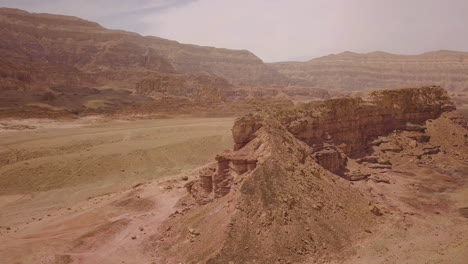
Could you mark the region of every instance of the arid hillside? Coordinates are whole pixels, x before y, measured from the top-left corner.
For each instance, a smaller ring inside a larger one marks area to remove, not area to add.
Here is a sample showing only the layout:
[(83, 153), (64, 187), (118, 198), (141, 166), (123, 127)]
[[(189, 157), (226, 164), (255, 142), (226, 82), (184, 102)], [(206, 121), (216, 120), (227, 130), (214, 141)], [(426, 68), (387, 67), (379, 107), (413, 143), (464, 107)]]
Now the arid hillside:
[(452, 51), (438, 51), (415, 55), (398, 55), (382, 52), (375, 52), (364, 54), (349, 52), (326, 56), (305, 62), (281, 62), (268, 64), (283, 74), (297, 81), (309, 82), (314, 87), (329, 89), (352, 90), (393, 88), (402, 87), (411, 87), (425, 85), (440, 85), (450, 92), (459, 91), (468, 91), (468, 53)]
[(45, 14), (35, 14), (15, 9), (1, 8), (0, 13), (1, 36), (0, 49), (2, 61), (1, 75), (3, 86), (17, 88), (20, 84), (27, 90), (38, 86), (69, 85), (79, 86), (94, 85), (121, 88), (132, 88), (136, 79), (155, 73), (172, 73), (213, 74), (224, 78), (233, 83), (250, 84), (274, 84), (286, 79), (274, 70), (268, 67), (257, 57), (250, 52), (189, 45), (155, 37), (144, 37), (135, 33), (106, 29), (96, 23), (73, 17)]
[(16, 9), (0, 8), (0, 117), (53, 117), (108, 113), (147, 104), (158, 98), (171, 97), (176, 100), (189, 101), (193, 104), (203, 106), (252, 97), (281, 97), (285, 99), (322, 99), (330, 96), (325, 89), (313, 89), (308, 86), (291, 86), (289, 79), (265, 64), (251, 52), (244, 50), (233, 50), (184, 44), (152, 36), (145, 37), (135, 33), (116, 30), (109, 30), (96, 23), (73, 17), (57, 15), (31, 13)]

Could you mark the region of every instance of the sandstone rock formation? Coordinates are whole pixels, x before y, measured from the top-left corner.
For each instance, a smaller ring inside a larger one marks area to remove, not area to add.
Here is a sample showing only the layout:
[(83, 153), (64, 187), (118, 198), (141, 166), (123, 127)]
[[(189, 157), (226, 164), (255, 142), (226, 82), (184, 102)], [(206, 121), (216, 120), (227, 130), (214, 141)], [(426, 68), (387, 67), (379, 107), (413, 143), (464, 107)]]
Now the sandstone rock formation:
[(415, 55), (398, 55), (382, 52), (375, 52), (364, 54), (346, 52), (334, 55), (330, 55), (305, 62), (283, 62), (268, 64), (290, 78), (308, 83), (314, 87), (329, 89), (356, 90), (369, 89), (379, 89), (401, 87), (413, 87), (425, 85), (439, 85), (450, 91), (468, 91), (468, 53), (451, 51), (438, 51)]
[[(199, 179), (191, 185), (189, 198), (193, 196), (200, 205), (174, 216), (163, 226), (161, 236), (155, 237), (156, 245), (162, 252), (167, 252), (167, 256), (160, 256), (163, 263), (178, 263), (168, 256), (177, 256), (179, 261), (191, 261), (197, 263), (261, 263), (292, 262), (297, 263), (312, 256), (326, 257), (325, 251), (330, 253), (345, 249), (365, 226), (372, 226), (375, 222), (373, 215), (367, 208), (367, 201), (356, 192), (351, 191), (344, 180), (332, 175), (326, 176), (326, 170), (316, 163), (310, 153), (311, 148), (286, 131), (279, 122), (271, 120), (257, 131), (257, 136), (239, 150), (224, 152), (216, 157), (217, 162), (213, 169), (201, 171)], [(188, 227), (197, 230), (201, 235), (194, 237), (188, 233)], [(183, 205), (191, 201), (182, 201)], [(338, 204), (346, 209), (338, 208)]]
[[(226, 151), (216, 156), (216, 163), (200, 171), (199, 179), (187, 185), (190, 195), (182, 204), (189, 204), (190, 198), (198, 202), (198, 207), (186, 209), (185, 214), (177, 216), (167, 222), (166, 231), (161, 234), (164, 240), (160, 249), (179, 256), (181, 260), (212, 263), (246, 263), (303, 262), (311, 258), (325, 260), (328, 253), (344, 251), (356, 237), (356, 231), (360, 232), (375, 223), (375, 218), (385, 214), (375, 204), (368, 204), (364, 194), (348, 187), (348, 180), (364, 179), (372, 174), (366, 172), (392, 168), (392, 163), (386, 159), (382, 148), (386, 143), (390, 146), (400, 146), (405, 150), (414, 149), (414, 157), (434, 154), (436, 149), (427, 142), (423, 131), (426, 121), (438, 118), (443, 114), (455, 110), (444, 89), (437, 87), (425, 87), (409, 89), (376, 91), (367, 99), (349, 98), (308, 103), (284, 109), (272, 109), (247, 115), (236, 120), (232, 130), (235, 143), (234, 151)], [(208, 235), (190, 237), (189, 250), (183, 240), (188, 226)], [(397, 130), (408, 134), (396, 141), (389, 135)], [(412, 138), (425, 142), (418, 146), (410, 145)], [(389, 182), (387, 178), (372, 177), (377, 182)]]
[[(348, 98), (334, 99), (321, 102), (313, 102), (302, 104), (295, 108), (280, 111), (272, 114), (282, 122), (292, 134), (312, 147), (321, 148), (324, 143), (333, 142), (348, 155), (358, 155), (364, 150), (370, 139), (397, 129), (404, 129), (408, 127), (408, 122), (417, 124), (438, 117), (441, 113), (455, 109), (445, 90), (440, 87), (422, 87), (424, 88), (373, 91), (367, 99), (357, 98)], [(255, 135), (256, 130), (262, 126), (263, 118), (256, 115), (252, 115), (237, 120), (233, 128), (234, 133), (235, 149), (239, 149)]]
[[(273, 118), (279, 121), (284, 128), (296, 138), (310, 146), (309, 153), (314, 160), (324, 168), (331, 172), (349, 179), (354, 179), (357, 175), (353, 175), (356, 171), (350, 171), (346, 168), (348, 156), (354, 158), (362, 157), (356, 162), (370, 164), (370, 168), (391, 168), (391, 164), (376, 157), (365, 157), (372, 145), (378, 145), (383, 152), (399, 152), (403, 149), (399, 146), (380, 141), (375, 142), (376, 138), (396, 130), (404, 130), (409, 132), (408, 137), (415, 139), (411, 142), (413, 148), (417, 146), (417, 142), (428, 142), (427, 136), (419, 132), (426, 130), (420, 125), (428, 120), (438, 118), (442, 113), (455, 110), (445, 90), (440, 87), (424, 87), (421, 88), (375, 91), (365, 100), (361, 98), (347, 98), (308, 103), (287, 109), (272, 109), (269, 114), (258, 113), (245, 116), (236, 120), (232, 130), (234, 142), (234, 152), (226, 152), (217, 157), (218, 167), (212, 178), (221, 181), (233, 181), (232, 177), (226, 176), (225, 170), (233, 171), (235, 176), (245, 173), (256, 167), (248, 165), (257, 163), (257, 158), (243, 148), (257, 137), (260, 130)], [(430, 154), (436, 154), (439, 150), (435, 147), (428, 147), (421, 150), (417, 157)], [(228, 191), (224, 190), (214, 196), (225, 195)]]

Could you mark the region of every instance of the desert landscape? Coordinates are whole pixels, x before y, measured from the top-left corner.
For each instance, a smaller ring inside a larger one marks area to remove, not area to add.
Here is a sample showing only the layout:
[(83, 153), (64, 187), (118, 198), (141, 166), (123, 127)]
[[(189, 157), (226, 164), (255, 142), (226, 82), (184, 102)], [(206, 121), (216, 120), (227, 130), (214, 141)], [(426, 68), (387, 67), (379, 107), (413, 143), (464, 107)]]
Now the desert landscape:
[(419, 55), (399, 55), (383, 52), (332, 54), (305, 61), (265, 62), (250, 51), (200, 46), (122, 30), (108, 29), (98, 23), (72, 16), (30, 12), (6, 7), (0, 10), (0, 263), (10, 264), (114, 264), (207, 263), (211, 264), (298, 263), (365, 264), (369, 263), (464, 264), (468, 259), (468, 73), (468, 52), (443, 50), (426, 52)]

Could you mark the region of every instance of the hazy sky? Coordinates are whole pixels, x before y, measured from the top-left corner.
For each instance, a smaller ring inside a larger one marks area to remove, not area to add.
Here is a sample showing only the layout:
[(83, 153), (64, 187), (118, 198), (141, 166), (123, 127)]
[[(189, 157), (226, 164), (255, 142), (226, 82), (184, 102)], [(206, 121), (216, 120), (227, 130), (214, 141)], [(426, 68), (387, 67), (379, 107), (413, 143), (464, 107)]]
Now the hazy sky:
[(42, 12), (72, 15), (95, 21), (108, 28), (129, 30), (145, 35), (153, 35), (186, 43), (237, 49), (248, 49), (267, 62), (273, 61), (306, 59), (349, 50), (357, 52), (384, 51), (403, 54), (415, 54), (435, 50), (446, 49), (468, 51), (468, 0), (0, 0), (0, 6), (18, 8), (33, 12)]

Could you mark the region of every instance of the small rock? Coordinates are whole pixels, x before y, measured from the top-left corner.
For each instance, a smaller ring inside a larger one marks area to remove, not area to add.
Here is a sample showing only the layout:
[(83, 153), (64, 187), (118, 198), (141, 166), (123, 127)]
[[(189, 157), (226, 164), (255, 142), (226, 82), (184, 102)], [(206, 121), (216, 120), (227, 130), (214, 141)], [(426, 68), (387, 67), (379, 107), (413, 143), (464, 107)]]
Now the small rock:
[(188, 230), (190, 235), (195, 236), (201, 235), (200, 234), (200, 233), (194, 229), (190, 228)]
[(322, 207), (322, 205), (320, 204), (313, 204), (312, 207), (313, 209), (320, 210)]
[(373, 181), (377, 183), (383, 183), (390, 184), (390, 181), (388, 177), (381, 175), (376, 175), (371, 178), (369, 178)]
[(378, 216), (382, 216), (383, 215), (382, 213), (378, 207), (374, 205), (373, 205), (369, 206), (370, 213), (371, 211), (374, 215)]
[(143, 183), (139, 183), (135, 184), (132, 188), (136, 188), (143, 185)]
[(416, 148), (418, 145), (416, 140), (412, 140), (410, 141), (409, 141), (408, 145), (412, 148)]

